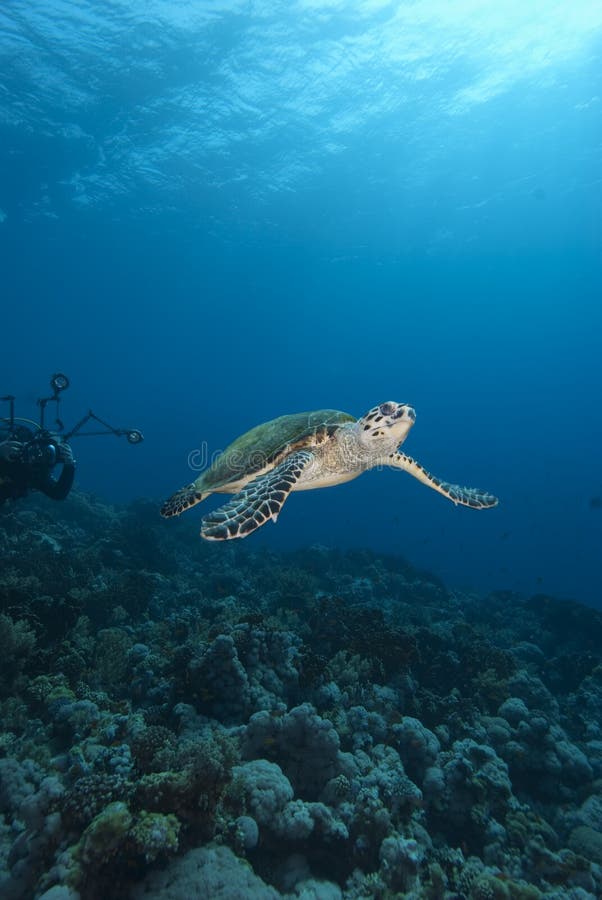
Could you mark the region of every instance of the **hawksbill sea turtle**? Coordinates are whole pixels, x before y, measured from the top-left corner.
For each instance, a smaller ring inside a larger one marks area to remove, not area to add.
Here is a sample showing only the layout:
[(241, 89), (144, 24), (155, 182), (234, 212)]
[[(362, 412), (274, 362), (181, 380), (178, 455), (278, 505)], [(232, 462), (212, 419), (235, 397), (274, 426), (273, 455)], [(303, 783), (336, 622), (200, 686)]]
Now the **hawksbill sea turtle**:
[(282, 416), (257, 426), (235, 439), (195, 481), (177, 491), (161, 507), (161, 516), (176, 516), (215, 493), (235, 494), (233, 498), (202, 519), (201, 536), (209, 540), (226, 540), (245, 537), (270, 520), (275, 522), (284, 503), (292, 491), (316, 489), (346, 482), (375, 467), (386, 466), (405, 471), (454, 502), (475, 509), (491, 508), (497, 505), (499, 499), (486, 492), (445, 482), (427, 472), (418, 462), (398, 450), (415, 421), (415, 409), (405, 404), (389, 401), (372, 408), (359, 420), (344, 412), (328, 409)]

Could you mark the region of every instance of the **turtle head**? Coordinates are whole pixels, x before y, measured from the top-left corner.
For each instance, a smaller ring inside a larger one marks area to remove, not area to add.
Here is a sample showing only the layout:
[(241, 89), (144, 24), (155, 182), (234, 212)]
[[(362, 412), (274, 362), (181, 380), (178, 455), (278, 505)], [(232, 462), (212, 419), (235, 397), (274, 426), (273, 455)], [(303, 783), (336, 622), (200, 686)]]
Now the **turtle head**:
[(415, 411), (411, 406), (393, 401), (387, 401), (369, 410), (357, 423), (359, 440), (363, 448), (379, 455), (395, 450), (405, 439), (415, 420)]

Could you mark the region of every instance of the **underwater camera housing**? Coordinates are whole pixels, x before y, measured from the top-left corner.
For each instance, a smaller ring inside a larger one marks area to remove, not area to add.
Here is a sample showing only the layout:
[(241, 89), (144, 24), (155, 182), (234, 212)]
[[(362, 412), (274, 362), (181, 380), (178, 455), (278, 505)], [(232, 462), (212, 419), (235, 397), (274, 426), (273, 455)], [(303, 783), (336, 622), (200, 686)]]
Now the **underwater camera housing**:
[(56, 442), (53, 440), (48, 432), (38, 432), (34, 437), (25, 443), (20, 456), (20, 461), (31, 467), (51, 468), (57, 463), (57, 451)]
[[(15, 416), (15, 398), (12, 394), (0, 397), (0, 401), (9, 402), (9, 417), (0, 417), (0, 426), (7, 426), (7, 438), (25, 443), (22, 453), (22, 460), (31, 466), (53, 466), (57, 460), (57, 447), (56, 434), (51, 433), (45, 425), (46, 409), (49, 403), (55, 403), (55, 415), (54, 432), (64, 432), (64, 424), (59, 416), (61, 395), (70, 385), (69, 377), (60, 372), (53, 374), (50, 380), (52, 394), (38, 399), (37, 404), (40, 408), (39, 422)], [(90, 410), (62, 438), (63, 443), (75, 436), (94, 436), (106, 434), (112, 434), (118, 437), (125, 436), (129, 444), (140, 444), (144, 439), (141, 431), (132, 428), (122, 429), (113, 427)], [(91, 420), (101, 425), (104, 430), (80, 431)], [(35, 430), (32, 436), (31, 425)]]

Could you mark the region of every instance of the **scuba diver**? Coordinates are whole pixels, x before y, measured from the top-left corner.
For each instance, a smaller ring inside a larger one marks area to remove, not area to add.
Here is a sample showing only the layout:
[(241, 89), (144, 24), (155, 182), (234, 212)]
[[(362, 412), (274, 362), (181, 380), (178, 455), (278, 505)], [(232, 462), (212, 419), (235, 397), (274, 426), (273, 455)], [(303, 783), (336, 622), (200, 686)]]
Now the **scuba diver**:
[[(65, 499), (72, 487), (76, 466), (71, 447), (49, 432), (42, 439), (30, 429), (25, 426), (18, 426), (11, 436), (0, 442), (0, 504), (9, 499), (14, 500), (24, 496), (31, 490), (40, 491), (52, 499), (59, 500)], [(53, 478), (52, 471), (57, 464), (62, 464), (62, 470), (58, 478)]]
[[(68, 442), (74, 436), (85, 436), (104, 434), (125, 435), (129, 443), (136, 444), (143, 440), (143, 434), (135, 429), (115, 429), (90, 411), (65, 435), (60, 434), (64, 427), (58, 415), (61, 392), (69, 386), (69, 379), (63, 373), (55, 373), (50, 380), (53, 395), (37, 400), (41, 411), (39, 423), (15, 416), (14, 407), (15, 397), (11, 395), (0, 397), (0, 401), (9, 402), (9, 417), (0, 417), (0, 507), (6, 500), (15, 500), (25, 496), (31, 491), (38, 491), (55, 500), (64, 500), (72, 489), (76, 465), (72, 450)], [(51, 431), (45, 427), (45, 408), (51, 401), (56, 404), (55, 430)], [(81, 428), (90, 420), (100, 423), (105, 431), (81, 432)], [(57, 478), (53, 473), (56, 466), (63, 466)]]

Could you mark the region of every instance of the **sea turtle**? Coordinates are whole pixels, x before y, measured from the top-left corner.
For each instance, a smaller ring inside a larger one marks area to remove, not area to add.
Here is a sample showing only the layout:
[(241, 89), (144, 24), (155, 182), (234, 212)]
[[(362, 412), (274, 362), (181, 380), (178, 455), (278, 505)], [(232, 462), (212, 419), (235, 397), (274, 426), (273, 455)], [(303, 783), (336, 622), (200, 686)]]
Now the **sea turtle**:
[(175, 516), (200, 502), (212, 493), (235, 494), (232, 499), (202, 519), (201, 536), (209, 540), (225, 540), (245, 537), (271, 519), (274, 523), (291, 491), (326, 487), (348, 481), (376, 466), (388, 466), (406, 471), (453, 502), (476, 509), (493, 508), (498, 502), (497, 498), (480, 490), (447, 483), (430, 474), (417, 462), (399, 450), (415, 420), (413, 407), (390, 400), (372, 408), (359, 420), (344, 412), (328, 409), (282, 416), (257, 426), (235, 439), (195, 481), (179, 490), (162, 505), (161, 514), (165, 517)]

